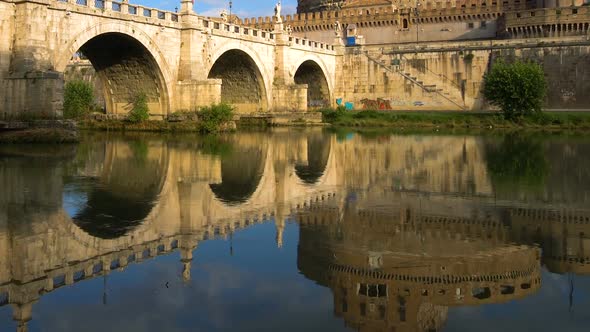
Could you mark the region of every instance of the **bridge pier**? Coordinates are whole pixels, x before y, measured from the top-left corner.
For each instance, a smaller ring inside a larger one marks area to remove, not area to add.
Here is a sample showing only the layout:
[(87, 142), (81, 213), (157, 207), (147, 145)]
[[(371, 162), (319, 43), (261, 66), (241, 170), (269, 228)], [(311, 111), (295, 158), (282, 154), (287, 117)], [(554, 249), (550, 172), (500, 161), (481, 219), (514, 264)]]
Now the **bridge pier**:
[(295, 84), (293, 78), (290, 74), (287, 66), (290, 62), (289, 55), (289, 35), (284, 31), (282, 23), (276, 23), (274, 32), (276, 40), (275, 55), (275, 77), (272, 96), (273, 104), (273, 111), (280, 112), (296, 110), (301, 111), (307, 110), (307, 92), (308, 86), (304, 84)]
[[(0, 30), (13, 33), (12, 40), (3, 40), (0, 44), (0, 57), (5, 57), (6, 61), (0, 62), (0, 71), (2, 78), (0, 82), (0, 118), (9, 118), (16, 117), (23, 113), (41, 114), (47, 117), (61, 117), (63, 86), (63, 74), (54, 71), (50, 59), (51, 50), (47, 46), (46, 40), (47, 28), (44, 18), (48, 15), (49, 0), (39, 0), (34, 3), (30, 2), (14, 2), (14, 22), (0, 21), (2, 25)], [(6, 3), (1, 3), (0, 10), (8, 11)]]
[(221, 89), (222, 81), (219, 79), (206, 79), (207, 75), (204, 65), (203, 58), (205, 51), (203, 44), (207, 45), (211, 37), (202, 28), (202, 23), (199, 18), (193, 10), (193, 4), (191, 0), (181, 0), (180, 18), (182, 26), (180, 33), (180, 52), (178, 76), (178, 81), (176, 85), (177, 98), (174, 105), (177, 110), (184, 111), (191, 111), (195, 110), (200, 106), (208, 105), (221, 102)]

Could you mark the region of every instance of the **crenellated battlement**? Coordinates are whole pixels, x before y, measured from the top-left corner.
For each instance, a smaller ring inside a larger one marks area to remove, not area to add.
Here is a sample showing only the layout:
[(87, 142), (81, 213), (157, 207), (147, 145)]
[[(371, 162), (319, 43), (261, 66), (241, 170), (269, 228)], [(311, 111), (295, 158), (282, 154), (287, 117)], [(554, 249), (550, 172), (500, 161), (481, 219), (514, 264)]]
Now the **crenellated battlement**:
[[(291, 26), (295, 31), (302, 30), (332, 30), (336, 22), (343, 24), (364, 24), (372, 26), (387, 25), (401, 25), (404, 17), (408, 19), (410, 23), (434, 23), (456, 21), (473, 21), (487, 19), (495, 19), (505, 12), (510, 11), (524, 10), (531, 7), (526, 0), (511, 0), (507, 1), (497, 0), (471, 0), (437, 1), (421, 1), (420, 6), (416, 7), (416, 2), (405, 0), (389, 6), (376, 6), (364, 8), (346, 8), (339, 10), (304, 13), (282, 16), (283, 24)], [(255, 18), (246, 18), (240, 21), (243, 25), (255, 26), (261, 29), (272, 29), (276, 21), (275, 17), (268, 16)]]
[(502, 18), (502, 25), (499, 32), (506, 34), (512, 38), (530, 38), (553, 37), (560, 37), (578, 35), (584, 35), (590, 33), (590, 8), (586, 7), (568, 7), (564, 8), (549, 8), (508, 12)]

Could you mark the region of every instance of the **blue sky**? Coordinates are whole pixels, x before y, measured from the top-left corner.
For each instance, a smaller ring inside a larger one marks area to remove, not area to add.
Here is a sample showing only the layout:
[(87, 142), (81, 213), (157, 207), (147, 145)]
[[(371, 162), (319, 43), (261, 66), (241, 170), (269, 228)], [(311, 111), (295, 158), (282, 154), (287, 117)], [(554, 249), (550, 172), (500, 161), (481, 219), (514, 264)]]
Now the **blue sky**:
[[(278, 0), (233, 0), (232, 13), (235, 13), (242, 18), (264, 16), (270, 16), (274, 14), (274, 6)], [(195, 0), (195, 9), (198, 14), (208, 16), (219, 16), (219, 12), (224, 8), (228, 9), (229, 0)], [(176, 7), (180, 8), (180, 0), (130, 0), (129, 2), (143, 5), (160, 9), (172, 10)], [(296, 12), (297, 0), (282, 0), (282, 14), (288, 14)]]

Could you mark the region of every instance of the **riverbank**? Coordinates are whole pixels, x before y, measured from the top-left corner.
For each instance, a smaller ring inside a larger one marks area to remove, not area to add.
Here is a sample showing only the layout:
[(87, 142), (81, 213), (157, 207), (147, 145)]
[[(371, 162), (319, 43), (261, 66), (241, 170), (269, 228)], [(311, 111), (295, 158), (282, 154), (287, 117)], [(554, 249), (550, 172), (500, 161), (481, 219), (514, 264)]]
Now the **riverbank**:
[(590, 130), (590, 112), (544, 112), (539, 115), (518, 119), (514, 121), (504, 119), (501, 113), (488, 112), (484, 113), (452, 112), (395, 112), (373, 111), (369, 110), (363, 111), (322, 110), (323, 120), (333, 126), (342, 127), (380, 127), (403, 128), (441, 128), (490, 129), (531, 129), (554, 130)]
[[(78, 123), (78, 128), (82, 130), (111, 131), (131, 131), (154, 132), (198, 132), (202, 131), (202, 127), (198, 121), (184, 121), (172, 122), (160, 120), (149, 120), (136, 123), (123, 120), (97, 120), (89, 119), (87, 120), (80, 120)], [(229, 124), (224, 126), (224, 130), (230, 130), (235, 128), (235, 124)]]
[(0, 144), (54, 144), (75, 143), (80, 142), (76, 131), (60, 128), (31, 128), (33, 129), (28, 129), (0, 132)]

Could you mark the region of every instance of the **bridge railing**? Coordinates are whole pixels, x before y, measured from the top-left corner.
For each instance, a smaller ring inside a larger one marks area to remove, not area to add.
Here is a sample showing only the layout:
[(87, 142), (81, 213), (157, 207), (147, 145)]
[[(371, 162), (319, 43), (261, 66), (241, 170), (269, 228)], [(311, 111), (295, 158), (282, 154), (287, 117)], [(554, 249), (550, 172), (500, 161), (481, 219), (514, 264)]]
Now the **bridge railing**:
[(140, 17), (151, 18), (157, 20), (176, 22), (180, 21), (177, 13), (139, 5), (109, 0), (55, 0), (59, 3), (66, 3), (74, 5), (96, 9), (100, 9), (106, 12), (111, 11)]
[(237, 34), (265, 40), (275, 40), (275, 34), (271, 32), (254, 28), (221, 22), (208, 19), (203, 19), (202, 22), (203, 27), (208, 29), (228, 32), (233, 34)]
[(292, 44), (290, 45), (296, 48), (305, 48), (318, 49), (330, 51), (334, 51), (334, 45), (332, 45), (320, 42), (313, 41), (305, 38), (290, 36), (288, 41)]

